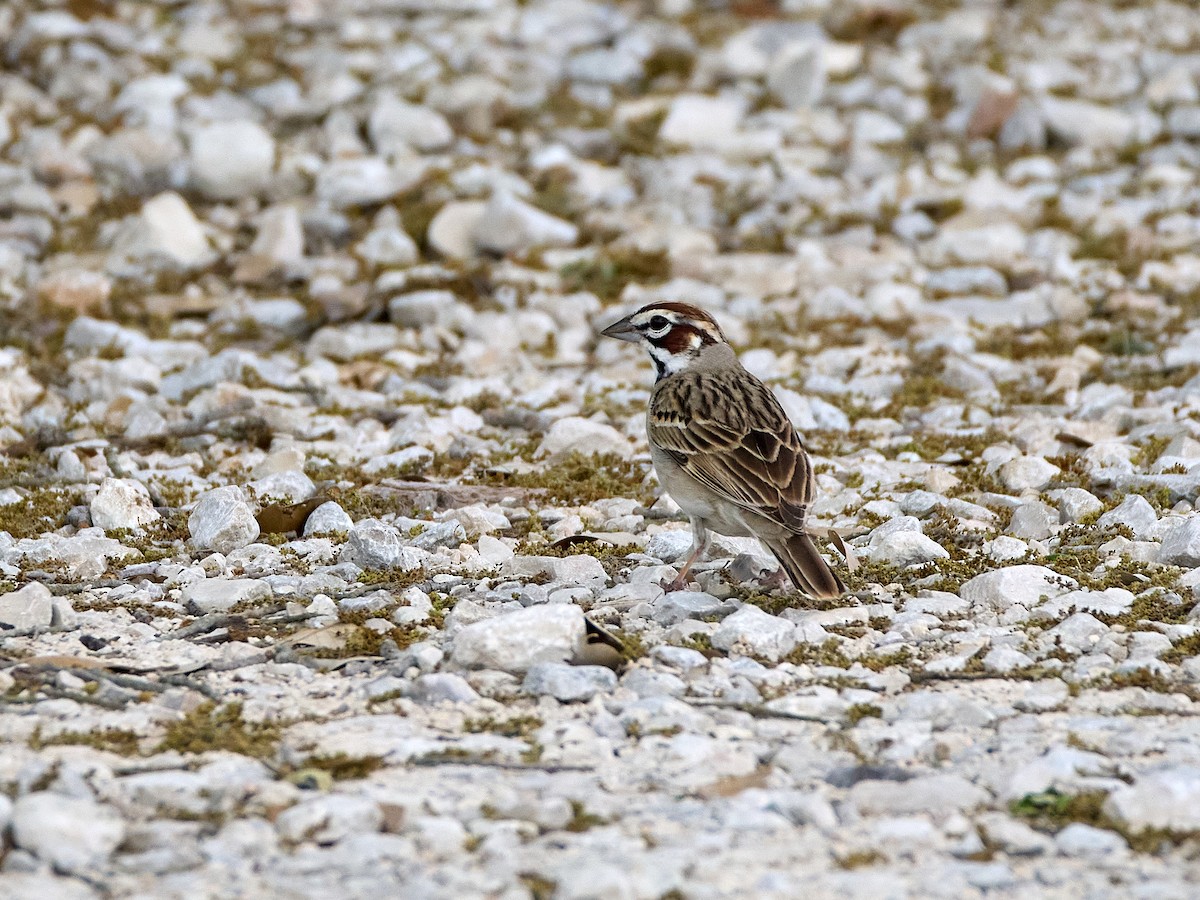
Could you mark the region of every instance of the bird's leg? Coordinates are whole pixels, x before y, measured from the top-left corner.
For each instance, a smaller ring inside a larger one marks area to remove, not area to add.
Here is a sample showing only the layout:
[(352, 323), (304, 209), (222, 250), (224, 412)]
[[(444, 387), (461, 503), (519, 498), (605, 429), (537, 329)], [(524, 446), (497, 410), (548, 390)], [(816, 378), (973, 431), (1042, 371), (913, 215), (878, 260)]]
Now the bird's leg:
[(670, 582), (665, 580), (660, 584), (666, 592), (685, 590), (687, 586), (687, 576), (692, 566), (701, 556), (707, 552), (709, 544), (709, 535), (708, 530), (700, 519), (692, 518), (691, 522), (693, 530), (693, 549), (676, 578)]

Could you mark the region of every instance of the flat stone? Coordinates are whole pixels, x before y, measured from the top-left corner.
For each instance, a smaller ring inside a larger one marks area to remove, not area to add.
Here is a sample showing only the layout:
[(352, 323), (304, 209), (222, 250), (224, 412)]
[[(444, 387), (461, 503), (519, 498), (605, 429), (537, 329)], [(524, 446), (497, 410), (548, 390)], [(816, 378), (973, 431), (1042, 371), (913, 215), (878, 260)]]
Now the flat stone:
[(519, 199), (507, 191), (497, 191), (475, 224), (473, 232), (474, 243), (479, 250), (502, 255), (525, 252), (535, 248), (572, 246), (578, 240), (578, 229), (571, 223), (543, 211)]
[(846, 802), (853, 805), (861, 815), (908, 815), (927, 814), (936, 815), (973, 809), (987, 804), (991, 800), (988, 791), (957, 775), (949, 774), (920, 776), (903, 782), (872, 780), (860, 782), (851, 788)]
[(0, 595), (0, 623), (10, 628), (23, 630), (35, 628), (46, 628), (52, 624), (53, 612), (53, 597), (49, 589), (39, 582), (32, 582), (16, 591)]
[(770, 615), (754, 605), (747, 605), (725, 619), (710, 636), (711, 643), (716, 648), (746, 655), (759, 656), (774, 662), (787, 655), (798, 643), (796, 626), (784, 619)]
[(354, 835), (377, 832), (383, 824), (383, 814), (378, 803), (367, 797), (338, 794), (332, 794), (303, 801), (283, 811), (275, 820), (275, 826), (281, 838), (290, 843), (311, 841), (323, 846), (336, 844)]
[(674, 591), (666, 594), (653, 601), (651, 616), (659, 624), (669, 626), (688, 619), (698, 620), (728, 612), (732, 609), (730, 605), (714, 596), (703, 592), (683, 591)]
[(126, 827), (119, 815), (110, 807), (87, 798), (70, 796), (40, 790), (17, 799), (13, 808), (11, 831), (14, 844), (50, 864), (56, 871), (66, 874), (90, 877), (104, 868), (125, 836)]
[(265, 581), (256, 579), (240, 579), (210, 578), (190, 583), (181, 590), (180, 600), (192, 612), (199, 615), (226, 611), (239, 604), (265, 601), (273, 595), (271, 589)]
[(493, 669), (522, 675), (539, 662), (563, 662), (573, 657), (582, 649), (585, 633), (583, 613), (577, 606), (565, 604), (547, 604), (510, 612), (465, 626), (454, 636), (450, 662), (460, 667), (470, 669)]
[(1194, 568), (1200, 566), (1200, 516), (1194, 516), (1187, 519), (1177, 527), (1163, 540), (1160, 560), (1163, 564)]
[(552, 462), (574, 452), (588, 455), (612, 453), (627, 459), (633, 455), (633, 447), (627, 438), (611, 426), (578, 417), (565, 417), (555, 421), (547, 432), (538, 449), (538, 453), (548, 455)]
[(963, 584), (959, 594), (971, 603), (973, 607), (1002, 612), (1015, 605), (1033, 608), (1044, 598), (1053, 598), (1079, 586), (1074, 580), (1056, 573), (1046, 567), (1033, 565), (1016, 565), (978, 575)]
[(1027, 490), (1041, 491), (1061, 472), (1059, 467), (1040, 457), (1031, 456), (1014, 458), (1002, 465), (998, 472), (999, 478), (1008, 490), (1015, 493)]
[(601, 666), (575, 666), (560, 662), (542, 662), (534, 665), (527, 671), (522, 687), (525, 692), (536, 695), (549, 695), (562, 702), (586, 702), (600, 693), (607, 693), (617, 686), (617, 675), (609, 669)]
[(1132, 785), (1119, 787), (1110, 794), (1104, 805), (1104, 812), (1112, 817), (1131, 832), (1135, 833), (1149, 829), (1159, 829), (1180, 832), (1200, 831), (1200, 768), (1184, 765), (1173, 765), (1141, 775)]

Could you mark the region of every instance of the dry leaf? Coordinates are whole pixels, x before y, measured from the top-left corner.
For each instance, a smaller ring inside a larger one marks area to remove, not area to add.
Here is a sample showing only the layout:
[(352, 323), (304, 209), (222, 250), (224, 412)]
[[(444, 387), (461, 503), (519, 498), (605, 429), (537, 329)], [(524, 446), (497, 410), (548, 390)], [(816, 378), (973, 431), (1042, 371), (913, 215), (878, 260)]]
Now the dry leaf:
[(262, 534), (283, 534), (300, 531), (309, 516), (317, 508), (328, 501), (329, 497), (319, 496), (301, 502), (289, 504), (273, 504), (263, 507), (255, 517)]
[(711, 799), (734, 796), (746, 790), (766, 787), (772, 768), (768, 765), (760, 765), (751, 773), (739, 776), (728, 776), (715, 781), (698, 789), (697, 794), (704, 799)]

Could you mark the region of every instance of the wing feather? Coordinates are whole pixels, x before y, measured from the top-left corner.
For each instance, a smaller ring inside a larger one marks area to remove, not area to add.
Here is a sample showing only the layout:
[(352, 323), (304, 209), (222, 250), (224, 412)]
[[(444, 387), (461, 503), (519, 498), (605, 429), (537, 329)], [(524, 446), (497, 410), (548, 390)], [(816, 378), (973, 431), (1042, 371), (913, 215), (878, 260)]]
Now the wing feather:
[(649, 439), (672, 454), (684, 470), (721, 497), (796, 532), (802, 529), (807, 508), (814, 495), (812, 467), (798, 435), (772, 392), (751, 374), (743, 370), (727, 373), (685, 371), (661, 381), (656, 388), (648, 414)]

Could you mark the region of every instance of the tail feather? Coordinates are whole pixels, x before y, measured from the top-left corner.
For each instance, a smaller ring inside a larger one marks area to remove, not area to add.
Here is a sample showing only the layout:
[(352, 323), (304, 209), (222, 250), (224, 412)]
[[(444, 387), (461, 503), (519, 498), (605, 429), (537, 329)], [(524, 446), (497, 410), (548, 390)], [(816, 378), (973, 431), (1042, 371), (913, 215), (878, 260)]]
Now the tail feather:
[(810, 536), (805, 533), (792, 534), (780, 542), (772, 542), (767, 545), (797, 588), (810, 596), (820, 599), (835, 597), (845, 592), (845, 585), (820, 554)]

